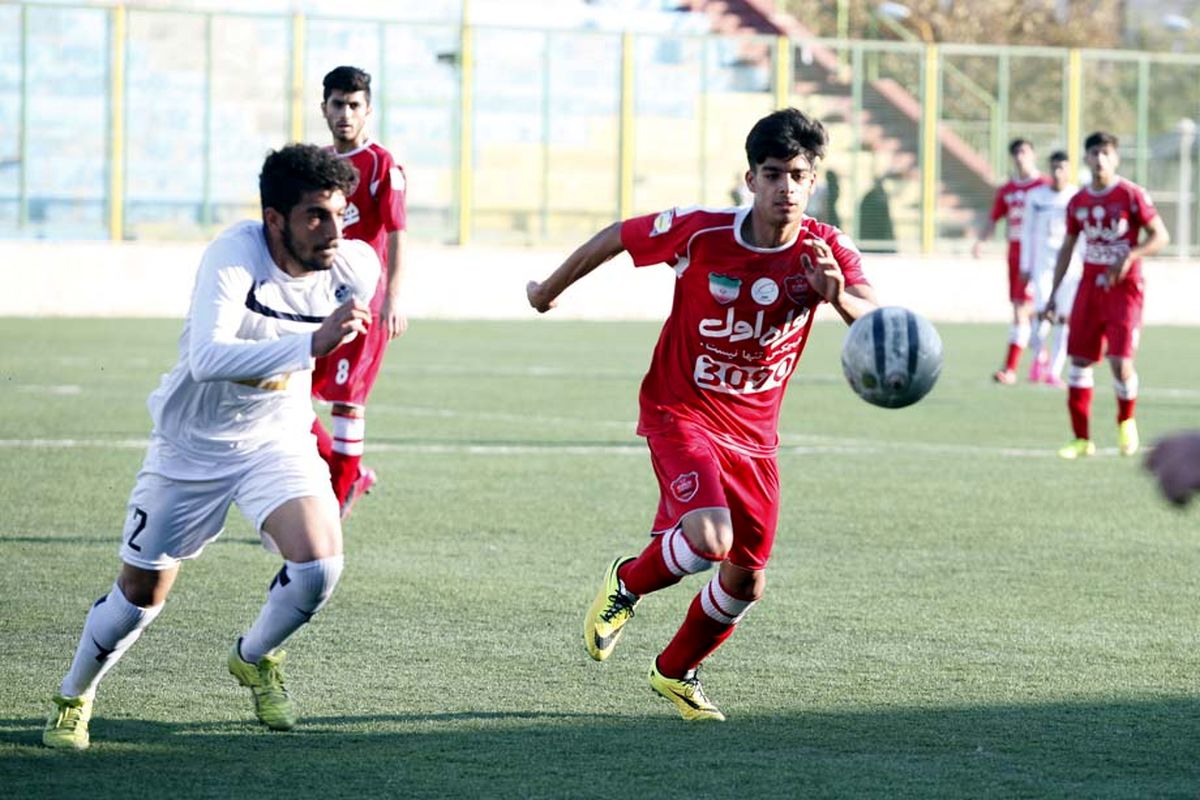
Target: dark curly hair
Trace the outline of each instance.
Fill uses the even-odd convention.
[[[1119,146],[1119,141],[1118,137],[1110,133],[1103,131],[1096,131],[1089,135],[1084,142],[1084,147],[1085,151],[1095,147],[1100,147],[1110,145],[1116,150]]]
[[[274,208],[286,217],[306,192],[339,190],[349,198],[357,186],[358,173],[348,160],[339,158],[332,152],[312,144],[295,143],[271,152],[266,157],[259,178],[260,199],[263,210]]]
[[[367,105],[370,105],[371,97],[371,75],[362,69],[351,66],[338,66],[325,75],[323,81],[323,100],[327,101],[331,93],[336,90],[349,94],[359,91],[364,91]]]
[[[821,122],[811,118],[795,108],[786,108],[774,112],[759,120],[753,127],[747,137],[745,147],[749,165],[752,170],[772,157],[789,160],[799,155],[805,156],[814,168],[825,155],[829,137]]]

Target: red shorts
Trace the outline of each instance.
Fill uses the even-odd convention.
[[[777,464],[775,458],[753,458],[719,446],[700,429],[693,426],[678,425],[669,430],[649,434],[647,438],[652,464],[660,486],[660,502],[653,526],[654,534],[672,530],[687,513],[701,509],[724,508],[730,512],[735,542],[727,559],[735,565],[750,570],[762,570],[768,561],[776,533],[779,511],[779,484]]]
[[[1016,242],[1009,242],[1007,256],[1009,291],[1009,295],[1011,302],[1019,304],[1033,301],[1034,297],[1030,282],[1026,279],[1022,279],[1020,272],[1020,244]]]
[[[361,406],[365,404],[381,367],[388,342],[386,327],[374,319],[365,335],[358,335],[351,341],[340,346],[328,355],[317,359],[312,376],[312,395],[327,402]]]
[[[1103,276],[1088,273],[1082,280],[1078,289],[1069,320],[1070,327],[1067,348],[1069,356],[1098,362],[1104,353],[1110,357],[1131,358],[1135,355],[1139,340],[1144,300],[1144,284],[1140,277],[1135,280],[1125,279],[1111,289],[1097,283],[1097,278]]]

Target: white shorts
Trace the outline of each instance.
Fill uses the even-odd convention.
[[[1045,307],[1049,298],[1051,286],[1052,288],[1054,270],[1051,268],[1040,270],[1030,278],[1029,284],[1033,294],[1035,310],[1039,310]]]
[[[123,562],[146,570],[159,571],[176,566],[180,561],[197,557],[206,545],[221,534],[231,502],[235,504],[260,533],[265,549],[278,554],[276,543],[261,529],[267,517],[282,504],[298,497],[313,496],[328,502],[335,518],[338,512],[327,466],[314,448],[309,454],[269,449],[250,458],[235,472],[210,480],[184,480],[169,478],[143,467],[130,497],[119,555]]]
[[[1055,296],[1056,304],[1056,314],[1063,319],[1069,319],[1081,278],[1079,274],[1069,271],[1064,277]]]

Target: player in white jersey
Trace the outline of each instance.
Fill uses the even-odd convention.
[[[368,328],[368,304],[381,271],[378,257],[366,243],[342,240],[343,213],[358,176],[349,164],[313,145],[290,145],[267,156],[259,179],[264,221],[233,225],[207,248],[201,260],[175,366],[148,400],[153,422],[150,445],[129,502],[120,551],[122,565],[114,587],[90,608],[71,668],[62,681],[42,739],[48,747],[80,750],[89,746],[88,728],[97,684],[159,614],[183,560],[194,558],[220,533],[232,502],[257,528],[266,547],[284,559],[256,621],[233,644],[227,661],[230,672],[253,693],[257,718],[272,729],[289,730],[297,717],[283,682],[280,645],[326,603],[342,571],[342,531],[327,468],[314,447],[310,385],[313,361]]]
[[[1037,186],[1026,194],[1023,224],[1021,229],[1020,274],[1033,287],[1035,310],[1038,316],[1032,331],[1030,350],[1033,356],[1028,379],[1031,384],[1041,382],[1060,388],[1066,388],[1061,374],[1065,366],[1069,316],[1082,271],[1081,244],[1076,246],[1068,271],[1055,296],[1055,312],[1052,319],[1042,315],[1050,296],[1058,253],[1066,233],[1066,206],[1079,188],[1068,184],[1068,155],[1061,150],[1051,154],[1049,161],[1050,183]],[[1052,324],[1056,335],[1048,356],[1045,351]]]

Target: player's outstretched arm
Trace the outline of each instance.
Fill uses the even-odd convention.
[[[1157,442],[1146,458],[1145,467],[1157,477],[1160,488],[1167,499],[1178,505],[1185,505],[1194,493],[1200,490],[1200,431],[1189,431],[1171,435]]]
[[[578,248],[549,276],[541,282],[529,281],[526,287],[527,297],[531,306],[540,313],[544,313],[555,306],[557,297],[571,285],[625,249],[621,239],[621,222],[615,222],[599,232]]]
[[[878,306],[873,290],[870,286],[863,284],[846,287],[844,274],[828,242],[818,238],[813,238],[805,241],[815,258],[806,253],[802,254],[800,259],[808,284],[839,313],[848,325]]]

